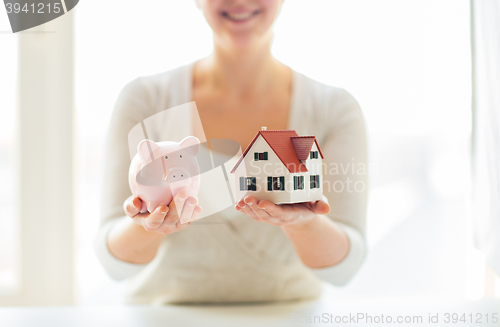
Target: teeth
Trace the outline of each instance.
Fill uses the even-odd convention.
[[[228,18],[232,19],[233,20],[244,20],[250,18],[253,14],[250,12],[246,13],[239,13],[227,14]]]

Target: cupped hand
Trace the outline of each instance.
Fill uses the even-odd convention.
[[[140,213],[142,206],[142,202],[140,198],[132,196],[127,199],[124,203],[124,209],[127,215],[137,224],[143,226],[146,231],[150,232],[154,232],[162,234],[169,234],[186,229],[191,223],[197,219],[202,211],[202,208],[197,204],[197,200],[193,197],[189,197],[186,192],[182,191],[176,194],[174,198],[168,206],[159,206],[151,213]],[[179,206],[180,210],[177,209],[176,204]]]
[[[267,200],[259,200],[253,196],[246,196],[235,205],[236,210],[244,213],[255,220],[265,222],[277,226],[292,226],[290,225],[299,226],[308,222],[318,215],[326,214],[330,211],[330,207],[325,196],[324,195],[322,200],[301,203],[287,204],[276,204]]]

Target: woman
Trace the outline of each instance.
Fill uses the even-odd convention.
[[[360,109],[354,98],[346,91],[316,82],[282,64],[271,55],[272,27],[284,0],[198,0],[197,4],[213,31],[214,51],[210,56],[192,64],[157,75],[141,77],[128,84],[121,93],[115,107],[108,136],[102,217],[100,231],[96,241],[97,254],[108,273],[116,279],[128,278],[127,303],[229,302],[270,301],[313,298],[320,296],[322,280],[341,286],[352,277],[365,257],[366,169],[366,145],[365,127]],[[235,206],[202,220],[221,218],[224,224],[179,224],[180,217],[196,219],[202,211],[196,200],[183,192],[176,195],[177,209],[173,200],[169,206],[161,206],[149,214],[140,214],[141,200],[130,196],[127,174],[130,162],[127,136],[132,127],[158,112],[191,101],[195,101],[207,139],[233,139],[245,149],[262,125],[273,130],[294,129],[300,135],[316,135],[324,155],[324,200],[311,203],[279,205],[250,196],[240,199]],[[169,120],[163,127],[167,129],[177,123]],[[203,131],[193,128],[196,137]]]

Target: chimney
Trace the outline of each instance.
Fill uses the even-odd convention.
[[[261,129],[261,131],[266,131],[267,129],[267,127],[266,126],[262,126]]]

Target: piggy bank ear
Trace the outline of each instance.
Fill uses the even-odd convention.
[[[180,142],[180,146],[189,150],[194,155],[196,155],[197,154],[199,150],[200,142],[198,138],[193,136],[189,136],[185,138]]]
[[[159,147],[155,142],[154,142],[148,139],[145,139],[140,142],[138,146],[138,152],[139,158],[142,163],[150,162],[157,158],[153,158],[153,152],[160,148]]]

